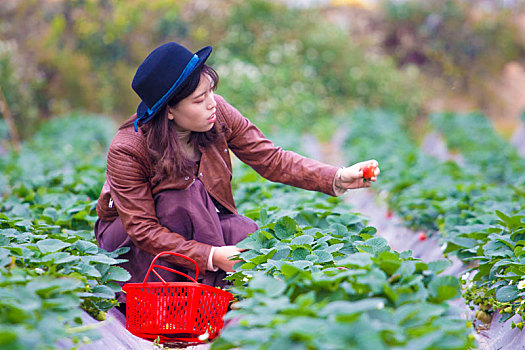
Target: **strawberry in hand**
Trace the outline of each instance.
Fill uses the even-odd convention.
[[[371,178],[375,176],[375,171],[377,167],[373,165],[367,165],[361,169],[363,174],[363,178],[366,180],[370,180]]]
[[[367,161],[357,163],[339,170],[336,177],[334,185],[345,190],[370,187],[373,182],[376,181],[380,171],[379,165],[377,161],[372,159]]]
[[[372,178],[376,177],[376,173],[377,167],[378,169],[377,163],[369,163],[359,169],[362,172],[363,182],[371,181],[373,179]]]

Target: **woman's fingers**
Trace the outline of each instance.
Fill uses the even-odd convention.
[[[223,246],[215,248],[212,260],[214,265],[227,272],[233,272],[233,266],[240,260],[231,260],[234,256],[239,254],[242,250],[234,246]]]
[[[375,182],[380,173],[379,164],[376,159],[373,159],[361,162],[360,162],[343,169],[341,175],[341,185],[346,189],[370,187],[372,182]]]

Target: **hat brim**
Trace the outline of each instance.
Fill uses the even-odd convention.
[[[197,70],[201,68],[206,61],[210,55],[212,51],[212,46],[208,46],[201,49],[195,53],[199,58],[199,60],[192,71],[192,73]],[[164,109],[159,107],[159,110],[155,113],[150,116],[148,116],[148,107],[145,103],[141,101],[137,108],[137,118],[144,118],[147,116],[149,117],[146,119],[150,120],[160,113]],[[184,83],[187,79],[187,78],[181,82],[178,87],[173,90],[167,97],[166,101],[168,101],[179,92],[184,85]],[[166,102],[162,107],[163,107],[168,103]],[[191,72],[188,76],[191,76]]]

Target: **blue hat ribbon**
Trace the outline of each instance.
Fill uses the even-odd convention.
[[[144,119],[142,122],[144,124],[150,121],[158,110],[163,107],[166,102],[166,100],[170,97],[172,92],[190,75],[195,67],[199,61],[199,58],[195,53],[188,63],[179,77],[169,90],[150,108],[149,107],[147,111],[147,115],[141,116],[136,119],[134,123],[134,128],[136,133],[138,130],[138,124],[139,120]]]

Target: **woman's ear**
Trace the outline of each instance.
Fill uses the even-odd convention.
[[[174,120],[174,116],[173,115],[170,107],[168,106],[167,105],[166,110],[167,118],[170,120]]]

